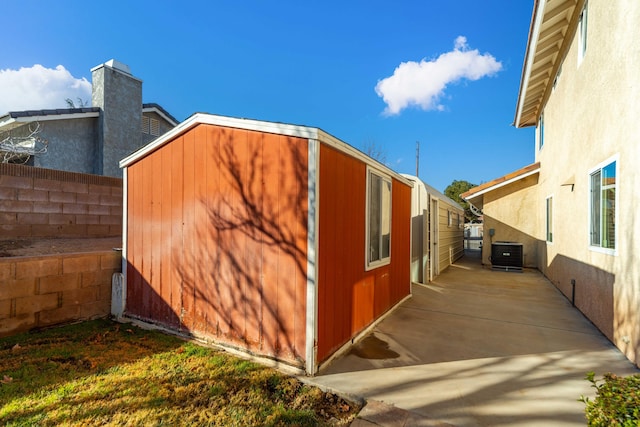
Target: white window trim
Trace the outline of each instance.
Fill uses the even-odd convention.
[[[545,240],[547,245],[553,245],[554,237],[554,223],[553,219],[554,215],[554,210],[555,210],[553,205],[554,201],[554,196],[555,195],[551,194],[546,197],[545,202]],[[551,225],[550,230],[547,229],[548,224],[549,220],[548,215],[548,202],[551,198]],[[549,240],[549,232],[550,232],[553,240]]]
[[[544,110],[543,110],[539,117],[538,122],[536,128],[538,151],[541,151],[543,148],[545,143],[544,126]]]
[[[579,68],[585,56],[588,46],[584,44],[586,40],[588,43],[588,2],[585,2],[581,14],[579,21],[578,28],[578,57],[577,64]]]
[[[393,228],[393,218],[392,214],[393,210],[393,181],[391,177],[380,170],[367,165],[365,178],[366,180],[365,208],[365,271],[369,271],[390,264],[392,255],[392,245],[393,233],[391,232]],[[390,228],[389,249],[389,256],[380,260],[371,262],[369,260],[369,253],[370,241],[369,228],[370,222],[369,205],[370,183],[370,176],[372,173],[391,183],[390,198]]]
[[[615,155],[598,164],[598,165],[588,170],[587,177],[588,182],[587,187],[589,189],[588,193],[587,202],[588,221],[587,224],[587,243],[590,251],[617,256],[618,254],[619,240],[619,202],[620,186],[619,173],[620,167],[619,158],[619,154],[615,154]],[[592,218],[591,203],[591,175],[596,171],[601,170],[612,162],[616,162],[616,171],[615,214],[615,222],[616,226],[615,231],[615,236],[616,248],[614,249],[604,248],[600,246],[593,246],[591,243],[591,222]]]

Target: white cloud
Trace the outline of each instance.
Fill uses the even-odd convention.
[[[85,78],[75,79],[64,66],[58,65],[55,69],[42,67],[44,66],[37,64],[30,68],[10,69],[0,69],[0,116],[10,111],[17,111],[39,109],[67,108],[65,99],[69,98],[75,101],[79,98],[90,103],[91,97],[91,83]]]
[[[428,61],[424,59],[419,62],[411,61],[401,63],[395,70],[392,76],[381,79],[375,87],[376,93],[386,102],[385,115],[397,115],[404,109],[411,106],[416,106],[426,111],[433,110],[441,111],[445,107],[439,102],[442,97],[447,86],[463,79],[474,80],[493,75],[502,69],[502,64],[494,58],[491,54],[487,53],[481,55],[477,49],[470,50],[465,37],[460,35],[455,41],[453,50],[442,54],[435,60]]]

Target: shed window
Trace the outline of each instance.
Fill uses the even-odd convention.
[[[380,174],[372,169],[368,169],[367,174],[367,195],[366,218],[366,247],[367,251],[366,258],[366,269],[371,269],[390,263],[391,217],[391,192],[392,184],[389,178]]]

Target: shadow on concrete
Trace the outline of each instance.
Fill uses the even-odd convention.
[[[583,404],[577,401],[580,396],[593,394],[588,382],[583,379],[587,371],[595,371],[598,376],[610,371],[621,375],[634,373],[638,370],[547,280],[536,270],[526,269],[522,274],[494,271],[480,264],[478,254],[469,253],[428,285],[413,285],[413,298],[403,304],[348,354],[332,363],[313,381],[332,389],[395,405],[425,418],[457,425],[584,425]],[[391,356],[387,358],[367,358],[362,355],[385,353]],[[364,346],[373,344],[385,352],[368,351]]]

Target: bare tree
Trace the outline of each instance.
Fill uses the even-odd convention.
[[[77,107],[73,100],[69,98],[66,98],[65,101],[68,107],[71,108],[80,108],[89,107],[89,101],[84,101],[79,97],[78,96],[77,101],[78,102]]]
[[[23,132],[22,137],[19,130],[26,126],[0,134],[0,163],[27,163],[31,156],[40,155],[46,153],[48,146],[48,141],[38,136],[41,131],[41,126],[37,121],[34,125],[30,123],[27,127],[28,132]]]
[[[363,145],[363,152],[368,156],[378,161],[383,164],[386,164],[387,158],[386,150],[385,150],[375,141],[371,139],[366,139]]]

